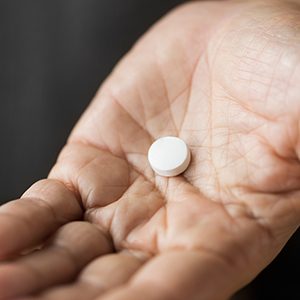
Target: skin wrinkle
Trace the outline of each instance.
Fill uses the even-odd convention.
[[[30,221],[32,222],[36,221],[34,220],[30,220],[31,221],[19,217],[17,219],[13,213],[2,212],[1,210],[0,216],[2,217],[2,216],[10,218],[12,217],[17,221],[21,223],[22,223],[22,227],[23,229],[25,228],[29,228],[28,224],[30,224]],[[29,233],[31,233],[28,230],[26,231]],[[26,226],[23,226],[24,225]]]
[[[80,194],[78,190],[76,189],[75,188],[71,183],[67,182],[60,181],[70,192],[74,194],[74,198],[75,197],[82,212],[84,211],[83,202]]]
[[[189,86],[186,87],[181,91],[171,100],[168,98],[169,99],[168,103],[169,101],[168,107],[165,109],[169,109],[170,112],[170,106],[176,102],[178,98],[179,98],[184,94],[185,94],[188,89],[189,91]],[[157,115],[153,116],[151,116],[153,117],[149,119],[145,122],[147,123],[153,119],[155,117],[157,117]],[[176,129],[179,134],[180,130],[181,129]],[[165,110],[163,110],[159,113],[161,113],[165,112]],[[175,123],[174,123],[174,127],[176,128]],[[186,102],[188,102],[187,100]],[[172,121],[174,122],[174,120]],[[171,112],[170,113],[171,115]]]
[[[120,101],[111,94],[111,98],[118,107],[132,120],[134,124],[136,124],[141,131],[153,142],[154,141],[154,137],[145,129],[147,128],[143,128],[141,124],[135,119],[133,117],[124,107],[125,106],[121,105]],[[126,151],[125,153],[123,148],[122,150],[123,150],[122,156],[126,158]],[[120,145],[122,148],[121,144]]]
[[[265,29],[262,31],[258,37],[260,38],[261,37],[262,39],[267,32],[273,39],[274,37],[274,35],[271,35],[271,33],[267,31],[270,30],[274,27],[272,27],[273,23],[271,22],[269,29],[265,30]],[[276,67],[275,69],[275,71],[273,67],[273,76],[271,78],[271,84],[267,84],[268,88],[267,96],[270,92],[270,90],[273,85],[272,83],[274,80],[274,75],[276,71]],[[258,52],[256,58],[258,58],[266,48],[267,44],[264,44],[266,45],[262,48],[261,52]],[[279,62],[281,57],[283,53],[282,53],[280,57],[278,58],[278,62]],[[276,21],[280,24],[281,19],[280,19]],[[277,43],[279,42],[277,41],[276,41]],[[279,64],[274,64],[277,65]],[[281,38],[282,40],[282,37]]]
[[[253,84],[253,83],[257,83],[268,88],[267,96],[270,91],[270,84],[273,83],[273,79],[272,78],[268,81],[270,82],[264,82],[260,80],[256,79],[253,78],[253,75],[256,75],[254,70],[254,73],[252,68],[252,70],[244,70],[244,69],[240,67],[239,70],[242,70],[243,73],[247,72],[251,77],[250,86],[254,85]],[[264,47],[261,51],[259,51],[256,58],[254,58],[258,63],[259,61],[258,56],[259,54],[262,55]],[[242,62],[244,58],[242,56],[240,59],[240,63]],[[242,79],[243,81],[243,78],[240,77],[237,79],[241,80]],[[247,82],[249,82],[249,79],[244,79]],[[248,107],[246,108],[250,110],[250,107]],[[261,74],[259,77],[260,78],[262,78]],[[249,59],[249,57],[246,58]],[[273,74],[274,76],[274,71]],[[245,103],[247,102],[242,102]],[[257,78],[256,76],[255,78]],[[259,53],[260,52],[262,53]],[[268,77],[269,79],[269,76]]]
[[[247,204],[243,203],[234,203],[234,205],[237,205],[243,212],[244,216],[242,217],[237,218],[232,215],[231,214],[229,209],[228,208],[228,203],[226,203],[224,207],[225,211],[237,228],[240,228],[239,222],[241,222],[241,218],[245,218],[258,228],[262,238],[258,240],[262,241],[266,241],[266,245],[271,245],[274,238],[273,232],[270,229],[267,223],[264,222],[264,218],[262,218],[259,216],[255,215],[253,211]],[[246,263],[245,266],[246,264],[250,263],[249,258],[244,252],[242,245],[243,244],[241,244],[236,245],[239,249],[239,253],[242,254],[242,257]],[[263,246],[262,249],[264,248]]]
[[[294,150],[298,159],[300,160],[300,153],[298,149],[300,149],[299,145],[300,147],[300,117],[297,123],[297,127],[296,125],[297,131],[296,140],[294,146],[295,144]]]
[[[243,211],[243,214],[247,219],[252,221],[260,227],[261,231],[262,232],[266,233],[267,236],[269,241],[275,240],[275,238],[271,230],[265,221],[265,217],[255,214],[255,212],[247,203],[243,202],[227,202],[223,204],[225,208],[226,213],[230,216],[233,222],[236,223],[236,219],[230,212],[227,208],[232,205],[237,206]]]
[[[150,182],[154,187],[153,182],[152,182],[141,173],[137,170],[133,169],[135,170],[133,171],[140,175],[127,187],[129,188],[125,190],[122,196],[118,199],[115,201],[120,201],[128,192],[128,191],[134,184],[134,182],[138,180],[140,176],[141,177],[145,179],[144,180]],[[103,207],[99,206],[95,206],[94,204],[94,207],[87,210],[85,214],[87,220],[91,219],[89,217],[90,214],[97,214],[97,211]],[[112,234],[112,229],[111,231],[113,221],[115,217],[114,215],[115,215],[116,210],[113,210],[112,218],[111,216],[109,223],[108,228],[107,230],[101,227],[106,232],[108,232],[111,236]],[[133,168],[133,166],[130,167]]]
[[[271,80],[268,87],[265,98],[266,103],[268,103],[268,101],[270,97],[271,93],[271,89],[274,87],[275,75],[277,71],[278,66],[280,63],[280,62],[282,59],[284,53],[282,50],[278,58],[278,59],[275,63],[275,68],[273,68],[273,71],[271,76]]]
[[[146,126],[147,122],[149,122],[152,118],[156,117],[156,115],[152,116],[151,117],[150,119],[148,118],[144,120],[144,125],[139,122],[121,103],[122,102],[119,97],[116,94],[114,91],[114,87],[110,87],[110,88],[107,92],[112,99],[120,108],[125,114],[129,116],[129,117],[133,122],[135,124],[140,128],[143,133],[150,137],[151,142],[153,142],[155,140],[154,136],[150,133]],[[142,96],[140,96],[139,101],[142,105],[143,109],[143,111],[145,111],[145,104]],[[137,86],[138,88],[139,86],[138,81],[136,82]],[[162,113],[166,110],[163,110],[158,113]],[[146,115],[144,112],[145,115],[146,117]]]
[[[101,151],[121,160],[125,161],[124,157],[111,152],[109,149],[103,148],[98,145],[95,144],[88,140],[81,139],[74,141],[70,142],[67,146],[79,145],[80,146],[86,146],[94,150],[100,151],[98,152],[100,153]]]
[[[56,179],[52,179],[48,178],[40,181],[38,182],[41,182],[46,180],[48,183],[52,183],[63,187],[67,191],[76,199],[77,203],[81,210],[82,212],[83,210],[83,208],[81,199],[80,195],[76,189],[74,189],[73,185],[69,185],[68,183],[63,183],[65,182]],[[22,195],[21,199],[24,198],[29,198],[25,195],[27,195],[28,191]],[[50,205],[51,204],[46,201],[45,202]],[[32,197],[35,198],[39,198],[37,197]],[[30,194],[31,192],[29,188]],[[43,200],[42,198],[41,200]],[[68,221],[67,219],[66,221]]]
[[[78,257],[71,251],[69,247],[59,240],[56,241],[56,242],[48,247],[48,249],[52,249],[52,251],[56,251],[60,252],[65,256],[67,257],[69,261],[71,266],[73,267],[73,271],[70,271],[70,274],[74,274],[73,276],[73,277],[77,276],[75,274],[77,273],[82,269],[82,265],[78,263]],[[41,278],[45,277],[42,275],[48,275],[43,273],[42,273],[35,267],[25,262],[23,262],[24,267],[25,267],[29,270],[31,274],[33,274],[36,279],[35,282],[38,282]],[[67,280],[66,278],[65,282],[71,281],[71,277]]]
[[[254,39],[258,37],[259,40],[261,34],[261,38],[264,38],[265,36],[266,42],[260,51],[256,51],[257,53],[257,54],[254,59],[258,62],[263,63],[259,58],[259,56],[260,58],[265,51],[266,51],[267,47],[268,46],[271,39],[269,37],[274,38],[269,31],[273,28],[274,24],[276,27],[277,23],[275,21],[275,24],[272,23],[271,22],[269,27],[263,29],[262,32],[257,32],[256,34],[258,35],[253,35],[253,40],[251,41],[251,45],[253,45],[254,41]],[[271,78],[271,82],[269,82],[269,87],[273,82],[274,76],[272,76]],[[252,58],[248,56],[247,56],[248,59]],[[270,65],[269,65],[266,63],[268,66],[272,66]],[[266,35],[269,35],[267,38]],[[253,72],[252,74],[254,74]],[[274,75],[274,73],[272,74]]]
[[[260,119],[260,124],[262,125],[257,125],[257,127],[252,129],[248,132],[246,133],[251,133],[252,130],[255,130],[259,128],[264,125],[263,122],[264,121],[271,122],[269,123],[274,123],[279,120],[277,119],[280,117],[271,117],[256,111],[249,106],[251,105],[247,105],[247,101],[238,101],[230,92],[226,87],[221,84],[220,85],[226,93],[227,98],[227,101],[231,102],[238,106],[241,110],[241,108],[245,111],[243,112],[249,113],[253,116],[250,116],[256,119]]]
[[[104,282],[97,277],[93,274],[89,274],[89,266],[88,269],[83,273],[82,273],[78,279],[78,281],[85,283],[89,285],[93,285],[95,288],[99,289],[100,285],[101,287],[101,294],[102,294],[109,289],[109,284],[108,286],[107,282],[105,283],[106,278],[105,277]],[[130,257],[131,263],[134,261],[134,264],[138,264],[140,266],[142,265],[146,262],[133,254],[134,253],[127,252],[126,254],[122,253],[123,254],[115,254],[122,257],[122,255],[124,260],[125,257]],[[96,262],[92,263],[92,265],[97,264],[97,260]],[[129,280],[128,279],[124,281],[126,282],[125,283]],[[100,263],[102,259],[103,258],[100,258]]]
[[[164,220],[164,227],[166,232],[168,230],[167,213],[167,207],[166,209],[167,203],[171,201],[171,199],[168,199],[167,194],[168,186],[170,179],[167,179],[166,181],[167,183],[165,187],[166,188],[164,192],[163,192],[158,189],[157,190],[157,185],[155,186],[152,182],[153,188],[153,190],[151,191],[160,192],[161,194],[160,199],[162,199],[162,204],[161,206],[157,208],[157,210],[153,212],[151,216],[149,216],[147,220],[143,220],[139,226],[140,226],[146,223],[147,222],[151,221],[151,220],[162,208],[165,213],[163,215],[165,216]],[[158,249],[157,246],[157,233],[155,234],[154,245],[154,249]],[[128,232],[125,239],[124,240],[126,241],[128,236],[132,233],[130,232]],[[156,250],[156,254],[158,251],[159,250]],[[129,247],[132,248],[132,245]],[[165,196],[162,195],[165,194]]]
[[[208,103],[209,109],[208,119],[209,127],[209,135],[208,133],[209,141],[209,147],[211,148],[213,144],[213,115],[213,92],[212,71],[212,67],[213,67],[216,55],[215,53],[215,57],[212,60],[212,66],[210,63],[208,55],[205,52],[204,57],[208,71],[209,76],[210,76],[208,81],[209,83],[209,95],[210,95]],[[213,168],[214,176],[215,189],[217,194],[220,194],[221,189],[220,186],[219,178],[218,174],[217,169],[214,163],[213,151],[209,151],[209,159],[211,163],[211,167]]]
[[[71,264],[72,267],[74,272],[71,271],[70,274],[73,273],[77,273],[75,272],[79,270],[79,266],[77,263],[77,258],[72,255],[71,251],[64,246],[62,245],[54,244],[50,246],[55,251],[63,253],[68,259]],[[27,261],[24,261],[21,263],[24,268],[28,270],[27,274],[31,274],[34,279],[35,277],[34,282],[40,282],[41,278],[46,279],[47,279],[48,274],[39,271],[39,269],[31,264],[26,262]],[[73,278],[69,278],[67,281],[71,280]],[[45,282],[44,279],[43,282]],[[43,286],[45,285],[44,283]]]
[[[225,149],[223,151],[225,157],[224,159],[226,162],[227,165],[229,163],[229,145],[233,142],[232,137],[233,133],[231,132],[233,131],[231,127],[228,127],[227,130],[224,128],[227,132],[227,137],[226,142],[228,146],[228,147],[225,147]],[[228,102],[226,106],[227,106],[225,112],[226,112],[228,112],[230,107],[230,102]],[[224,113],[226,114],[226,122],[228,125],[229,121],[229,114],[227,113],[228,114]]]
[[[164,66],[162,62],[159,63],[158,68],[160,74],[163,82],[164,84],[164,91],[166,98],[168,101],[168,106],[170,115],[176,131],[176,136],[180,136],[180,135],[186,114],[186,111],[189,103],[191,87],[191,83],[193,79],[195,70],[197,69],[198,63],[201,58],[201,54],[200,53],[196,59],[196,63],[193,63],[193,68],[191,71],[191,76],[188,78],[186,87],[180,92],[172,99],[170,99],[168,86],[167,84],[167,80],[162,70],[164,69],[163,66]],[[186,103],[185,107],[183,110],[183,117],[181,121],[179,122],[180,124],[177,128],[176,124],[175,119],[173,115],[172,106],[177,100],[179,98],[184,94],[188,91],[187,100],[182,102]],[[157,59],[158,63],[161,60]],[[180,44],[177,46],[181,46]]]
[[[289,76],[287,80],[284,95],[284,100],[283,100],[287,107],[288,103],[288,91],[291,89],[289,88],[293,88],[293,86],[292,82],[293,78],[297,72],[297,70],[300,74],[299,69],[300,71],[300,58],[297,63],[296,63],[294,67],[291,71]]]
[[[151,220],[153,216],[157,214],[158,210],[159,211],[166,206],[165,200],[164,196],[160,194],[160,193],[157,189],[154,184],[150,182],[152,189],[149,193],[148,191],[148,197],[152,193],[159,193],[161,197],[155,197],[161,199],[161,205],[155,210],[151,212],[151,215],[148,214],[147,216],[141,219],[139,219],[139,222],[134,224],[133,228],[129,229],[127,233],[126,232],[122,240],[124,241],[123,246],[121,246],[121,249],[125,249],[127,248],[131,249],[135,246],[131,244],[128,248],[128,237],[132,232],[132,231],[137,229],[142,225]],[[110,227],[109,231],[113,236],[112,231],[112,226],[115,222],[116,213],[118,209],[118,206],[113,215],[112,220],[110,223]],[[125,194],[118,200],[121,201],[123,197],[130,197],[130,189],[128,192],[127,190],[128,196]],[[141,175],[146,182],[148,180],[146,179]]]
[[[144,96],[143,98],[142,96],[139,85],[138,85],[134,88],[136,88],[138,92],[138,96],[140,100],[141,105],[143,114],[143,124],[139,124],[133,116],[130,117],[133,119],[135,119],[133,120],[144,129],[148,128],[147,127],[146,109],[144,100]]]
[[[267,140],[264,136],[257,134],[256,133],[257,138],[261,141],[260,142],[264,144],[264,146],[268,147],[271,152],[272,150],[273,156],[274,156],[283,161],[287,161],[293,164],[300,164],[300,162],[296,155],[294,156],[281,155],[277,150],[276,148],[271,146],[270,143],[269,144]]]
[[[27,201],[31,203],[31,205],[35,206],[39,206],[44,208],[49,211],[52,216],[53,220],[54,220],[53,223],[57,223],[57,225],[61,225],[66,223],[66,222],[70,220],[67,218],[63,218],[62,215],[59,219],[53,208],[48,202],[43,200],[39,198],[29,198],[25,197],[18,201]],[[0,216],[4,216],[13,217],[15,221],[23,222],[22,223],[26,226],[22,226],[23,231],[25,227],[27,230],[29,236],[31,234],[30,233],[27,228],[32,228],[30,224],[34,224],[37,220],[25,218],[21,218],[21,216],[16,217],[13,213],[3,212],[2,209],[0,215]]]
[[[71,177],[68,181],[68,183],[72,185],[78,192],[81,196],[84,194],[80,193],[81,188],[80,179],[82,176],[83,171],[88,168],[98,160],[101,152],[105,153],[116,159],[122,160],[122,162],[126,163],[126,165],[128,172],[128,184],[126,187],[129,187],[132,183],[133,177],[129,167],[128,162],[125,161],[125,159],[114,155],[104,150],[94,146],[95,145],[88,145],[88,147],[94,151],[97,151],[99,155],[94,155],[90,159],[80,166],[76,173],[77,174],[75,179],[72,179],[73,173],[71,173]],[[88,204],[94,202],[94,198],[90,197],[94,191],[91,187],[88,192],[82,200],[83,205],[84,204],[85,208],[88,208],[92,206]],[[126,191],[125,185],[107,185],[106,183],[105,187],[113,186],[116,187],[124,187],[124,191],[125,189]],[[87,145],[85,144],[81,144],[78,140],[74,145],[85,146]],[[73,142],[69,146],[73,146]],[[95,207],[95,204],[91,205]],[[99,164],[94,164],[97,165]]]
[[[79,191],[74,185],[70,179],[70,181],[66,181],[61,178],[59,180],[55,178],[52,178],[52,173],[55,168],[59,163],[59,158],[58,160],[50,172],[50,173],[48,177],[50,177],[46,180],[50,181],[57,182],[64,186],[75,198],[81,211],[81,213],[82,215],[84,210],[83,201],[81,195]]]
[[[186,117],[189,110],[189,105],[191,101],[190,102],[191,97],[191,93],[194,77],[199,65],[202,58],[202,55],[199,55],[199,56],[192,71],[190,79],[188,83],[188,89],[187,87],[188,92],[186,104],[184,110],[184,116],[179,127],[179,132],[182,132]]]
[[[231,259],[229,260],[225,257],[221,256],[214,252],[207,251],[207,249],[203,248],[202,248],[197,251],[192,250],[186,251],[189,252],[193,252],[197,254],[201,254],[201,252],[204,252],[208,257],[212,257],[217,260],[223,262],[221,263],[225,265],[229,268],[228,269],[233,271],[234,270],[233,265]],[[176,252],[180,253],[180,248],[175,249],[175,248],[166,252],[166,254],[170,253],[176,253]],[[130,279],[129,284],[133,283],[135,281],[137,276],[135,275]]]
[[[69,249],[67,245],[66,245],[62,242],[57,241],[57,242],[52,245],[53,249],[56,249],[56,251],[64,253],[68,258],[71,263],[72,266],[74,266],[74,273],[78,272],[82,267],[79,263],[78,265],[78,257],[75,256],[73,252]]]
[[[69,256],[70,260],[73,261],[74,266],[75,264],[76,272],[79,272],[82,268],[83,266],[80,264],[78,264],[78,257],[74,252],[70,250],[70,248],[61,241],[59,241],[54,244],[54,247],[57,247],[66,252],[66,255]],[[102,232],[101,233],[105,239],[106,244],[107,242],[107,248],[111,248],[113,249],[112,245],[110,245],[110,239],[108,239],[106,235]],[[103,249],[100,250],[98,254],[101,255],[103,251]],[[101,230],[97,228],[97,230],[98,230],[100,231]],[[88,260],[91,261],[91,259]],[[94,256],[95,258],[95,255]]]
[[[82,176],[81,173],[83,170],[89,167],[89,165],[93,164],[94,161],[98,159],[98,157],[96,156],[94,156],[77,170],[77,173],[75,178],[74,181],[76,183],[75,185],[82,197],[83,195],[83,193],[81,191],[80,177]],[[89,199],[91,198],[90,196],[92,192],[94,192],[95,191],[91,188],[86,192],[85,193],[84,199],[83,197],[82,200],[84,207],[90,207],[90,204],[88,203],[92,203],[92,200]]]
[[[30,227],[30,224],[34,223],[36,221],[31,219],[25,218],[19,218],[21,217],[16,218],[16,216],[12,213],[4,212],[1,210],[0,216],[3,216],[12,217],[16,220],[21,222],[25,225],[25,229],[26,228]],[[52,216],[53,216],[53,221],[54,219],[56,223],[60,224],[63,222],[59,222],[57,218],[56,219],[56,214],[54,214],[53,210],[48,207],[45,205],[43,207],[50,211]],[[23,198],[24,200],[29,201],[30,201],[30,198]],[[31,201],[33,203],[30,203],[35,205],[35,202]],[[33,199],[36,200],[37,200],[37,198]],[[43,201],[42,199],[41,201]]]
[[[114,242],[110,232],[111,231],[100,224],[98,222],[95,226],[104,236],[105,238],[111,246],[112,248],[112,253],[115,253],[116,251]],[[95,207],[90,209],[85,212],[84,220],[87,221],[91,222],[93,221],[90,216],[90,215],[94,214],[96,215],[100,208],[99,207]],[[110,226],[109,227],[110,229]]]
[[[168,109],[172,124],[173,124],[175,131],[175,136],[179,136],[179,131],[177,127],[176,126],[175,120],[173,114],[171,107],[171,103],[175,103],[173,102],[174,101],[170,102],[168,91],[167,84],[166,86],[166,81],[164,77],[163,72],[162,73],[159,66],[156,68],[159,70],[160,76],[161,76],[164,90],[164,95],[168,103]],[[176,97],[175,98],[176,100]]]
[[[219,201],[220,202],[215,202],[215,205],[220,209],[227,215],[234,226],[236,228],[240,228],[241,217],[234,217],[227,208],[228,208],[229,205],[235,205],[240,208],[243,212],[243,217],[246,216],[246,219],[251,221],[254,225],[258,225],[262,233],[266,233],[267,238],[271,241],[273,237],[271,232],[268,227],[263,224],[265,223],[257,224],[254,222],[258,221],[259,223],[262,219],[254,214],[249,206],[244,202],[239,203],[239,202],[224,203]],[[236,244],[235,243],[234,247],[239,249],[238,253],[243,256],[242,257],[241,261],[246,260],[246,258],[242,250],[242,245]],[[201,245],[199,249],[194,246],[192,248],[196,250],[203,249],[214,251],[213,249],[207,248],[202,244]],[[174,247],[174,245],[171,249],[180,249],[180,247],[184,248],[184,246]],[[216,255],[219,252],[215,252]],[[230,250],[229,253],[231,252]]]
[[[273,203],[269,206],[270,212],[275,211],[276,211],[277,206],[282,204],[281,203],[280,201],[273,201]],[[294,213],[296,211],[294,210],[288,210],[291,212],[290,215]],[[274,214],[276,218],[276,213],[274,213]],[[270,223],[268,222],[267,221],[266,219],[266,222],[267,223]],[[290,194],[292,193],[291,191]],[[272,213],[271,214],[272,216]]]
[[[269,205],[268,209],[271,215],[267,218],[263,217],[263,210],[261,214],[259,210],[260,209],[253,206],[252,212],[253,211],[257,216],[255,217],[258,217],[259,223],[262,227],[268,230],[269,228],[269,237],[274,239],[273,240],[276,244],[280,237],[278,233],[279,228],[275,228],[271,229],[272,220],[273,222],[277,217],[282,218],[282,215],[278,215],[278,213],[272,211],[276,211],[277,207],[280,205],[282,205],[282,201],[288,200],[286,199],[290,197],[289,195],[293,195],[295,193],[292,191],[288,193],[288,196],[285,192],[283,196],[284,196],[285,200],[279,201],[269,201]],[[256,196],[261,196],[261,195],[267,198],[269,195],[262,193],[254,193],[251,195]],[[296,211],[292,209],[290,212],[289,219],[294,213],[296,216]],[[286,231],[290,230],[288,229],[290,228],[286,228],[284,229],[284,233],[286,236]],[[297,219],[295,216],[295,220]],[[295,223],[299,224],[299,222]]]
[[[188,90],[189,85],[182,90],[184,91],[179,92],[179,94],[178,95],[173,98],[175,99],[170,100],[168,96],[168,91],[166,85],[164,84],[166,99],[168,99],[169,105],[168,103],[167,108],[169,109],[171,116],[171,104],[175,102],[178,98]],[[132,115],[122,106],[122,107],[139,126],[143,126],[135,119],[134,119]],[[148,117],[147,120],[146,119],[145,124],[150,121],[153,117],[156,117],[156,114],[149,119]],[[163,84],[164,83],[164,79],[163,74],[161,71],[159,71],[162,79]],[[145,112],[144,101],[142,101],[143,98],[141,97],[141,102],[143,105],[143,106]],[[173,119],[174,128],[175,127],[176,129],[176,125]],[[121,105],[119,100],[116,101]],[[159,65],[157,69],[160,70],[160,69]],[[159,113],[162,113],[166,110],[164,110]],[[145,130],[146,128],[147,127],[143,128]],[[149,133],[149,129],[147,132]],[[153,137],[152,135],[152,139],[153,141]],[[109,93],[112,94],[114,93]]]
[[[69,221],[69,218],[61,216],[58,216],[52,205],[50,204],[51,202],[46,201],[41,198],[35,198],[37,197],[31,198],[27,197],[22,197],[21,200],[30,201],[31,203],[32,204],[37,206],[38,204],[41,208],[42,207],[49,211],[55,221],[59,224],[63,224]]]
[[[85,145],[102,151],[107,152],[121,159],[125,159],[124,158],[123,156],[118,154],[119,153],[113,153],[112,149],[105,143],[105,139],[102,136],[100,128],[101,127],[95,126],[92,127],[97,130],[97,133],[100,137],[102,146],[101,144],[101,146],[89,139],[88,136],[86,139],[85,137],[81,135],[77,136],[76,134],[71,134],[65,147],[66,147],[69,145]]]
[[[272,156],[277,158],[277,159],[282,161],[284,164],[284,162],[289,160],[289,158],[284,157],[280,155],[279,154],[274,147],[270,147],[264,139],[265,146],[268,147],[269,151],[272,152],[273,155]],[[298,163],[296,164],[300,165],[299,160],[295,161],[292,157],[292,159],[291,163]],[[286,192],[290,190],[290,189],[288,186],[286,189],[282,189],[281,192]],[[300,176],[300,171],[299,174],[298,176]],[[300,184],[299,182],[299,186],[300,188]],[[259,138],[263,139],[262,137]],[[287,168],[286,171],[287,173]],[[272,191],[275,192],[277,191]],[[283,173],[282,175],[284,175]]]

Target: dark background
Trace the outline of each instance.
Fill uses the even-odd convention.
[[[173,7],[184,1],[166,0],[54,0],[49,1],[37,0],[0,0],[0,151],[0,203],[19,197],[26,188],[38,179],[46,177],[69,133],[74,124],[95,93],[99,85],[108,74],[114,65],[136,40],[149,26]],[[300,241],[298,232],[292,239],[284,250],[271,266],[264,271],[246,290],[239,294],[239,299],[300,299],[300,293],[298,287],[300,275],[299,268]]]

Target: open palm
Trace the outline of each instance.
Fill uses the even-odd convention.
[[[4,262],[0,265],[0,299],[23,297],[42,299],[101,299],[106,300],[133,299],[224,299],[250,281],[276,256],[299,225],[300,215],[299,117],[300,111],[299,91],[300,7],[296,3],[251,1],[192,3],[175,10],[161,21],[139,42],[116,68],[101,89],[75,128],[48,178],[35,184],[18,200],[2,206],[0,210],[0,256]],[[192,162],[188,170],[181,176],[166,178],[155,175],[147,163],[147,152],[153,140],[166,135],[178,136],[186,141],[192,151]]]

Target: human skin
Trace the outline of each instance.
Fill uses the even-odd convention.
[[[118,65],[103,85],[71,134],[48,178],[36,183],[19,199],[0,207],[0,299],[25,299],[58,300],[62,299],[109,300],[131,299],[156,300],[206,299],[213,300],[226,299],[248,283],[275,258],[298,227],[300,220],[300,135],[299,131],[300,99],[300,1],[245,1],[199,2],[195,1],[174,10],[159,22],[141,39]],[[186,141],[192,151],[192,161],[187,171],[181,176],[166,178],[155,175],[147,163],[147,151],[152,142],[159,137],[169,135],[178,136]]]

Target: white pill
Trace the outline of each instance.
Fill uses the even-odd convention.
[[[184,141],[176,137],[169,136],[167,137],[163,137],[155,141],[151,146],[148,152],[148,159],[151,166],[154,171],[159,175],[167,177],[177,176],[183,172],[188,168],[191,158],[190,150]]]

